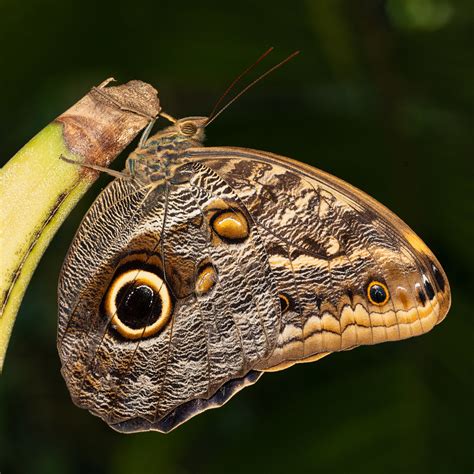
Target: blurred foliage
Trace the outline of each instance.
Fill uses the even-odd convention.
[[[56,286],[62,260],[81,217],[108,178],[104,176],[73,213],[51,245],[34,276],[18,318],[0,385],[0,472],[5,473],[147,472],[172,473],[264,472],[399,473],[459,473],[472,471],[473,381],[472,351],[473,179],[474,57],[472,53],[473,0],[372,0],[242,1],[229,4],[219,1],[127,1],[0,0],[0,108],[0,148],[4,162],[43,126],[81,97],[93,85],[112,75],[122,82],[140,78],[158,87],[164,109],[175,116],[207,114],[223,89],[247,65],[272,44],[277,47],[267,65],[300,48],[303,54],[249,92],[208,129],[208,145],[237,145],[272,151],[316,165],[367,191],[396,212],[421,235],[442,262],[453,288],[453,306],[445,322],[424,337],[332,355],[316,363],[265,376],[257,385],[242,392],[223,408],[203,414],[166,436],[154,433],[125,436],[111,431],[102,421],[73,406],[61,377],[55,346]]]

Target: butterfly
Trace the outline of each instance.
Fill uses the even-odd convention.
[[[167,117],[174,123],[151,137],[129,156],[125,172],[106,187],[84,217],[63,265],[59,283],[58,348],[64,377],[74,402],[98,416],[119,432],[155,431],[168,432],[203,410],[221,406],[240,390],[256,382],[264,372],[282,370],[297,363],[315,361],[334,352],[420,335],[430,330],[447,315],[451,298],[448,280],[439,262],[418,236],[391,211],[355,187],[327,173],[291,159],[266,152],[236,147],[203,147],[204,130],[209,121],[206,117],[190,117],[178,120]]]

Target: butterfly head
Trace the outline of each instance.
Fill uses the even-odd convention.
[[[154,142],[158,141],[162,144],[167,142],[187,146],[197,146],[201,145],[205,138],[205,134],[204,130],[207,124],[208,118],[199,116],[193,117],[188,117],[177,120],[166,114],[165,116],[168,120],[172,121],[172,125],[160,131],[151,137],[148,142]]]

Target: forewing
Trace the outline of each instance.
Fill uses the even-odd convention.
[[[366,194],[341,180],[314,168],[280,156],[253,150],[226,147],[188,150],[187,159],[210,168],[231,187],[247,211],[264,242],[272,273],[283,307],[283,320],[277,346],[271,357],[257,365],[262,370],[285,368],[297,361],[312,361],[330,352],[350,349],[361,344],[372,344],[415,336],[428,331],[445,317],[450,305],[450,290],[445,274],[433,254],[408,226],[386,208]],[[368,294],[374,284],[379,292],[377,302]],[[382,300],[384,288],[388,294],[387,302]]]

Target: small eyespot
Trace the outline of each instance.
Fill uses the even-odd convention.
[[[231,210],[229,211],[225,210],[215,215],[211,221],[212,229],[221,237],[230,241],[240,241],[248,237],[249,233],[249,228],[248,223],[244,215],[239,210]]]
[[[186,135],[191,136],[192,136],[197,132],[197,128],[195,124],[192,122],[184,122],[180,127],[181,132]]]
[[[133,340],[148,337],[156,334],[170,319],[172,311],[172,301],[166,284],[157,274],[137,268],[132,268],[116,276],[110,285],[104,297],[104,305],[105,315],[110,319],[112,327],[124,338]]]
[[[196,280],[195,289],[196,287],[196,293],[201,296],[209,292],[214,286],[217,280],[217,272],[212,264],[208,263],[203,267],[199,270]]]
[[[373,304],[379,306],[386,304],[389,298],[389,292],[387,286],[381,282],[377,281],[373,281],[368,285],[367,292],[367,296],[369,301]]]

